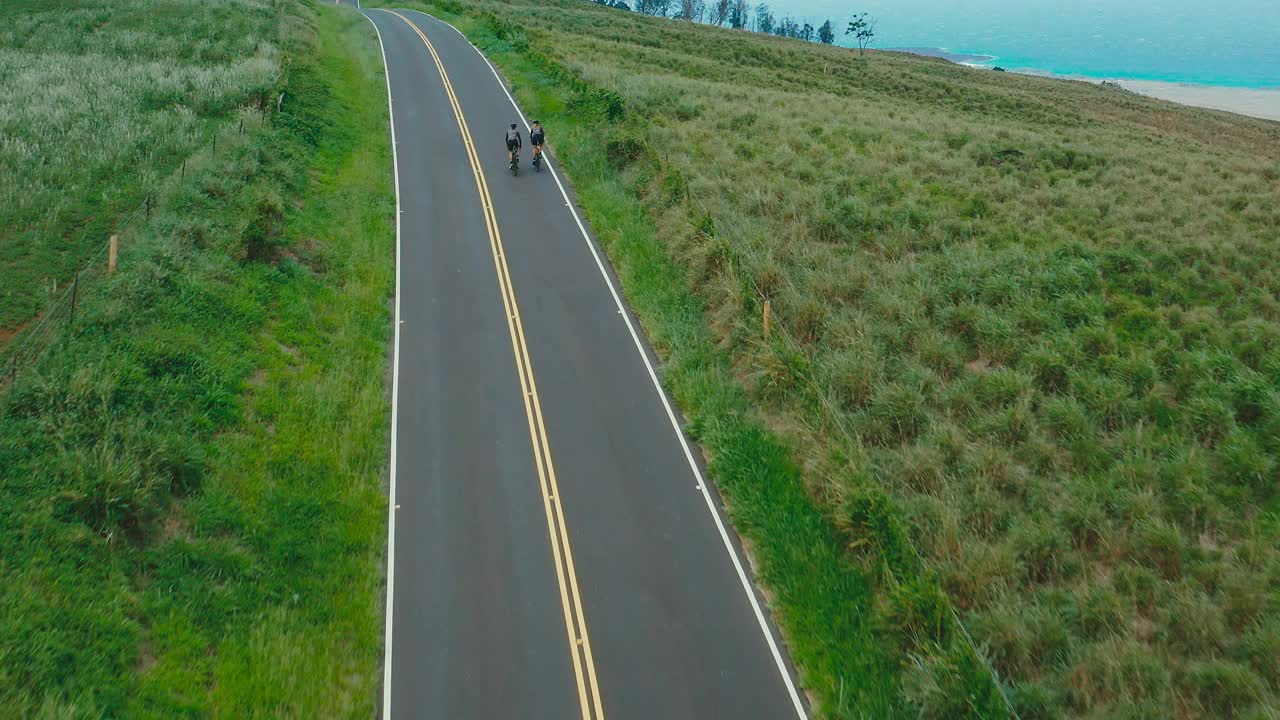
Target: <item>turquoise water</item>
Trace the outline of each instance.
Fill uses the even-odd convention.
[[[1139,79],[1254,88],[1280,87],[1280,0],[1222,0],[1192,3],[1187,0],[1017,0],[860,0],[853,9],[868,12],[879,21],[876,47],[940,47],[954,52],[995,55],[993,63],[1012,70],[1036,69],[1064,75]],[[770,4],[774,13],[820,22],[830,17],[841,33],[851,11],[850,5],[834,0],[778,0]]]

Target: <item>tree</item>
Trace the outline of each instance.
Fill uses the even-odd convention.
[[[687,21],[692,21],[696,20],[701,22],[705,13],[705,4],[704,0],[680,0],[680,4],[674,16],[675,18]]]
[[[741,29],[746,27],[748,22],[749,8],[747,4],[747,0],[732,0],[728,21],[731,28]]]
[[[831,21],[828,18],[824,23],[817,31],[818,40],[824,44],[833,44],[834,40],[834,32]]]
[[[815,32],[814,28],[809,22],[805,22],[799,32],[799,38],[808,41],[813,41]]]
[[[775,34],[782,37],[794,38],[798,36],[798,25],[789,15],[777,23],[775,30]]]
[[[713,4],[710,5],[710,15],[709,19],[712,25],[721,26],[729,19],[732,4],[732,0],[713,0]]]
[[[610,6],[617,9],[629,12],[631,9],[628,5],[624,0],[614,0]]]
[[[774,25],[774,21],[768,5],[762,2],[756,8],[756,31],[767,34],[773,32]]]
[[[874,40],[877,21],[869,17],[867,13],[862,13],[854,16],[854,20],[850,21],[845,34],[854,36],[858,44],[860,55],[865,55],[865,50]]]
[[[656,16],[666,16],[671,4],[671,0],[635,0],[635,11],[642,14]]]

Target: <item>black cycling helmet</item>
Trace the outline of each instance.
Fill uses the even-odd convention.
[[[530,121],[532,122],[532,124],[536,125],[540,124],[540,121],[535,119],[535,120]]]
[[[510,127],[512,128],[510,129],[515,129],[517,128],[517,124],[516,123],[512,123]]]

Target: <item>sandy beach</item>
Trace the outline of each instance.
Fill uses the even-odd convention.
[[[1118,78],[1110,78],[1127,90],[1152,97],[1186,105],[1226,111],[1257,118],[1280,121],[1280,87],[1263,89],[1206,85],[1186,83]],[[943,48],[923,47],[892,47],[885,50],[942,58],[952,62],[983,70],[992,70],[1000,63],[997,56],[981,54],[956,53]],[[1009,67],[1010,72],[1099,83],[1103,78],[1069,74],[1059,74],[1037,68]]]
[[[1014,68],[1009,72],[1097,83],[1106,81],[1119,83],[1125,90],[1185,105],[1220,110],[1257,118],[1280,121],[1280,88],[1261,89],[1120,78],[1108,79],[1075,75],[1057,74],[1033,68]],[[991,65],[981,65],[981,69],[991,69]]]
[[[1134,92],[1182,104],[1228,111],[1248,116],[1280,121],[1280,89],[1257,89],[1222,87],[1153,81],[1118,79],[1121,86]]]

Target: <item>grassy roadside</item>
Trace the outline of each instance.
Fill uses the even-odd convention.
[[[662,169],[633,161],[645,153],[616,121],[625,113],[618,95],[584,82],[531,47],[526,39],[494,17],[453,3],[386,2],[387,6],[418,7],[455,25],[497,65],[509,81],[524,110],[554,129],[554,152],[571,177],[587,217],[618,272],[628,300],[662,359],[662,380],[689,420],[688,430],[702,448],[733,523],[746,544],[805,687],[822,718],[884,718],[909,712],[900,674],[908,655],[885,644],[885,620],[896,624],[888,630],[908,636],[927,635],[931,626],[936,636],[905,641],[916,651],[937,654],[953,673],[938,676],[936,686],[919,688],[947,707],[943,715],[998,717],[1004,707],[977,657],[952,638],[936,594],[905,568],[889,613],[876,610],[877,572],[851,560],[845,549],[845,537],[808,497],[794,448],[759,421],[722,347],[718,347],[704,302],[689,290],[684,271],[659,237],[644,191]]]
[[[380,59],[368,23],[354,13],[323,4],[287,6],[279,28],[292,61],[283,109],[269,123],[198,163],[159,203],[151,222],[123,241],[120,273],[85,300],[79,320],[38,367],[0,400],[0,583],[0,712],[13,717],[366,717],[376,692],[381,643],[381,573],[385,511],[386,357],[393,272],[392,196],[385,96]]]

